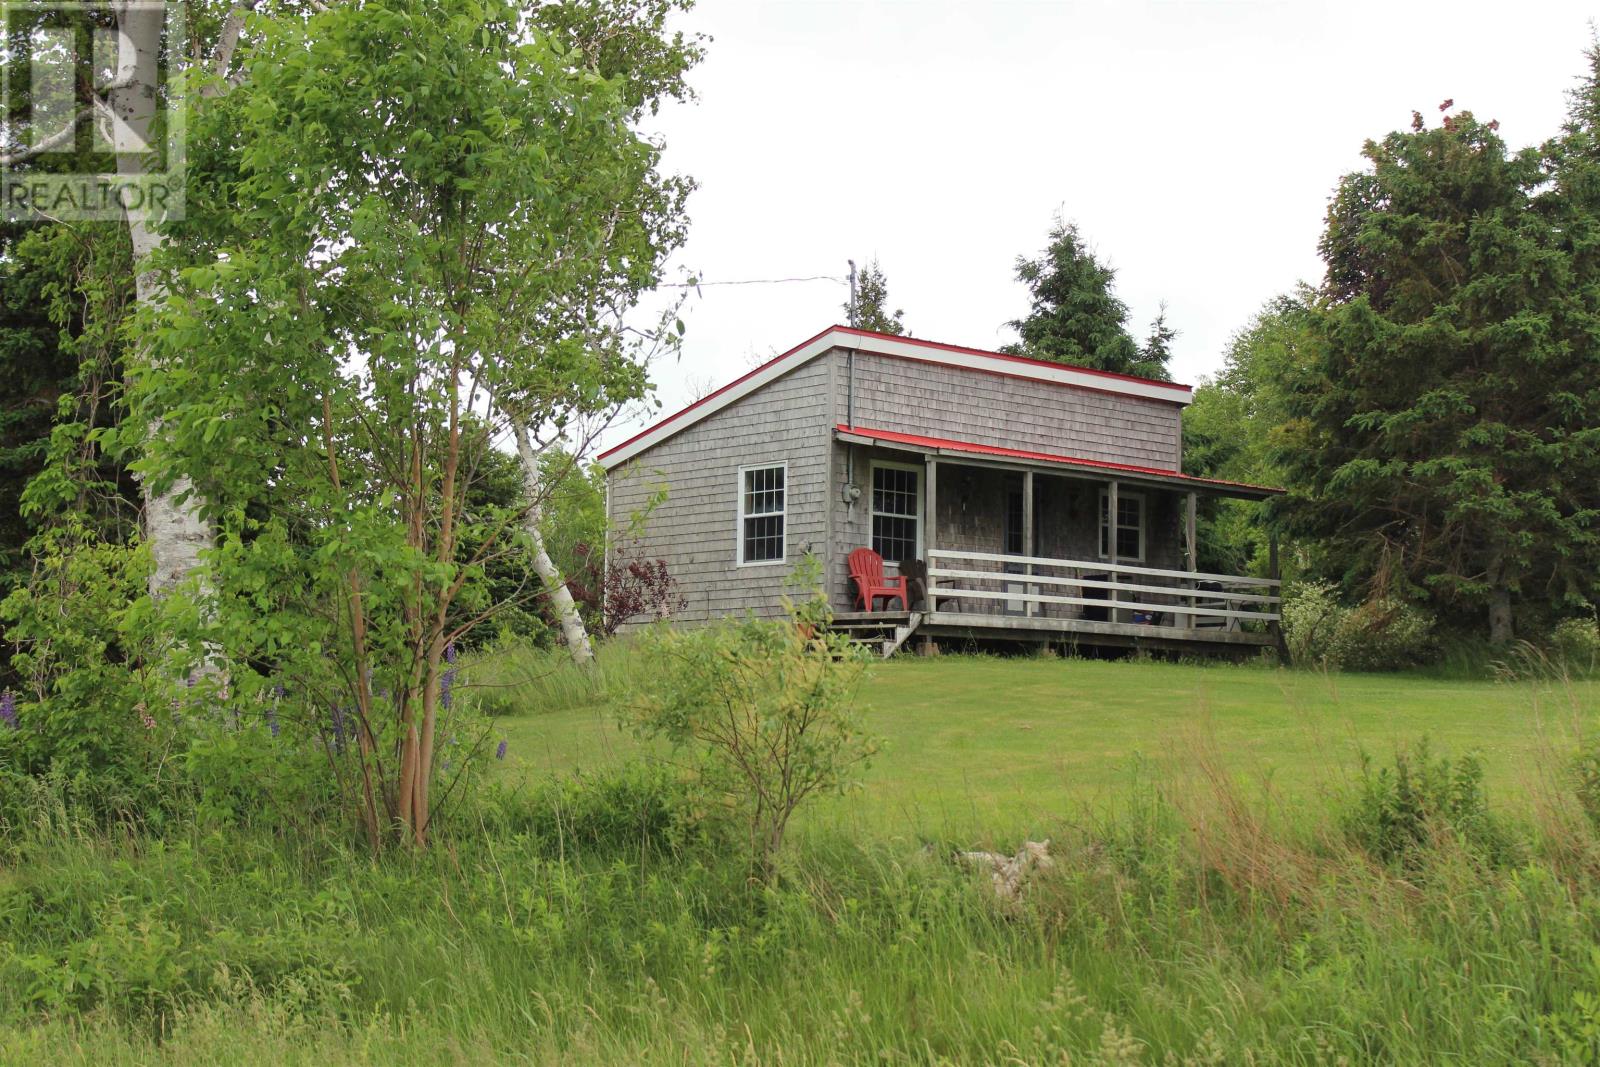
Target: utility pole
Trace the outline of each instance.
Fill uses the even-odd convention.
[[[849,325],[853,328],[858,326],[857,270],[854,259],[847,260],[849,271],[850,300],[849,305]]]

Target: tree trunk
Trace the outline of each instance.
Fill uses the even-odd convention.
[[[548,554],[542,535],[541,476],[536,455],[526,428],[519,423],[515,427],[516,442],[523,473],[524,488],[529,504],[524,520],[524,527],[532,545],[532,560],[535,571],[544,583],[565,642],[577,664],[584,667],[593,661],[593,652],[581,615],[564,578]]]
[[[1491,562],[1488,574],[1490,586],[1488,613],[1490,644],[1496,646],[1506,646],[1513,638],[1513,627],[1510,590],[1504,572],[1503,558],[1497,553]]]
[[[165,16],[162,6],[122,3],[115,9],[120,35],[118,71],[107,97],[111,117],[111,138],[116,153],[119,176],[137,177],[148,173],[152,124],[158,106],[159,52]],[[145,535],[156,563],[148,586],[153,597],[163,595],[200,569],[199,553],[213,546],[214,533],[202,519],[200,501],[188,479],[181,478],[165,492],[155,493],[146,486],[143,490]],[[146,306],[161,298],[163,292],[153,272],[145,268],[150,255],[162,246],[164,240],[140,211],[125,208],[134,261],[137,304]],[[147,352],[137,353],[139,363],[147,359]]]

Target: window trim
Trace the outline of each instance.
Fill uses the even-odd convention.
[[[875,472],[879,468],[909,471],[917,474],[914,512],[910,517],[915,523],[916,532],[913,558],[924,559],[925,534],[923,513],[925,503],[926,465],[885,460],[873,459],[869,461],[866,542],[872,548],[874,520],[879,515],[895,518],[909,517],[896,513],[881,513],[877,511],[873,491],[876,479]],[[900,561],[885,560],[885,566],[898,568]]]
[[[737,470],[736,497],[736,567],[763,567],[784,565],[787,561],[787,550],[788,536],[787,517],[790,486],[787,460],[776,462],[754,463],[739,466]],[[746,474],[751,471],[781,469],[783,473],[783,508],[775,512],[766,512],[750,515],[745,514],[746,484]],[[783,520],[780,557],[774,559],[750,561],[745,560],[746,543],[744,522],[747,518],[768,517],[779,515]]]
[[[1137,500],[1139,508],[1138,537],[1139,554],[1133,557],[1117,554],[1117,560],[1141,564],[1146,561],[1147,551],[1148,503],[1145,492],[1123,490],[1119,487],[1118,497],[1119,505],[1123,499]],[[1116,529],[1120,527],[1109,514],[1109,489],[1100,489],[1098,495],[1096,530],[1098,558],[1109,561],[1112,555],[1107,550],[1115,543],[1109,540],[1102,544],[1100,537],[1103,528],[1100,521],[1102,514],[1108,518],[1108,537],[1114,537]]]

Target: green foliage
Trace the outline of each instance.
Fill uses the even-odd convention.
[[[697,801],[670,768],[658,763],[635,762],[590,776],[580,773],[539,782],[526,791],[490,790],[476,808],[485,825],[497,833],[512,833],[544,857],[558,859],[569,854],[635,860],[642,854],[657,856],[677,855],[687,850],[703,853],[721,845],[714,823],[703,818]]]
[[[1326,552],[1326,571],[1354,591],[1428,601],[1461,619],[1477,613],[1492,642],[1509,642],[1518,605],[1586,607],[1600,590],[1600,515],[1591,492],[1600,475],[1600,349],[1592,340],[1600,306],[1600,264],[1589,250],[1600,229],[1600,186],[1590,130],[1579,106],[1567,135],[1543,149],[1509,153],[1494,124],[1460,111],[1432,130],[1421,121],[1366,146],[1368,170],[1345,177],[1331,206],[1321,246],[1328,273],[1312,321],[1315,337],[1311,358],[1289,384],[1288,422],[1278,450],[1292,489],[1285,511],[1291,532]],[[1577,100],[1600,93],[1593,76]]]
[[[770,875],[792,813],[811,796],[848,789],[854,773],[875,750],[876,741],[863,732],[852,694],[865,665],[865,654],[844,635],[826,628],[832,616],[821,588],[806,602],[790,605],[788,621],[726,621],[696,630],[656,627],[645,640],[646,679],[628,711],[633,728],[646,737],[664,738],[685,753],[703,802],[730,812],[746,824],[750,863]]]
[[[1552,629],[1550,640],[1551,650],[1565,669],[1574,673],[1590,673],[1600,667],[1600,623],[1593,617],[1564,619]]]
[[[1304,289],[1269,300],[1230,342],[1221,373],[1196,387],[1193,403],[1183,412],[1183,470],[1197,476],[1279,487],[1286,485],[1287,474],[1275,457],[1275,445],[1288,418],[1284,389],[1309,355],[1311,340],[1309,319],[1314,294]],[[1201,495],[1199,502],[1198,543],[1201,570],[1221,573],[1266,575],[1272,522],[1271,505]],[[1286,545],[1284,575],[1292,580],[1301,568],[1299,545]]]
[[[1381,862],[1416,868],[1441,841],[1453,841],[1494,866],[1509,866],[1522,861],[1521,848],[1506,823],[1490,811],[1484,784],[1483,760],[1474,752],[1452,759],[1432,754],[1426,737],[1412,746],[1396,751],[1392,767],[1373,768],[1371,757],[1362,750],[1360,779],[1342,814],[1342,826],[1349,839]]]
[[[1115,269],[1102,263],[1086,245],[1076,225],[1057,218],[1050,230],[1047,247],[1038,259],[1017,258],[1016,277],[1027,287],[1032,301],[1027,317],[1007,323],[1020,335],[1020,343],[1006,346],[1002,351],[1034,358],[1168,381],[1166,345],[1174,334],[1167,330],[1164,317],[1157,319],[1152,345],[1143,351],[1127,331],[1128,306],[1114,294]]]
[[[1337,588],[1328,583],[1302,582],[1286,588],[1281,609],[1281,626],[1292,664],[1307,667],[1337,667],[1336,638],[1349,611],[1340,601]]]
[[[1398,600],[1369,600],[1350,608],[1343,603],[1336,587],[1329,583],[1303,582],[1292,587],[1284,602],[1282,625],[1291,660],[1296,665],[1364,671],[1389,671],[1411,669],[1437,660],[1440,651],[1434,633],[1434,621],[1426,611]]]
[[[864,266],[857,279],[854,306],[847,300],[843,307],[849,321],[860,329],[897,336],[906,334],[902,309],[888,310],[887,279],[878,261],[875,257]]]
[[[161,268],[167,298],[142,321],[154,370],[139,377],[120,440],[157,489],[190,478],[218,529],[210,639],[230,663],[260,667],[237,678],[240,695],[282,682],[311,714],[338,707],[354,721],[355,771],[342,779],[356,791],[373,845],[399,837],[421,845],[443,789],[450,650],[481,625],[526,633],[541,585],[517,566],[524,501],[493,441],[515,423],[554,432],[642,397],[647,385],[638,342],[621,317],[658,280],[665,256],[682,241],[684,183],[658,173],[660,148],[633,127],[651,94],[676,84],[693,52],[679,39],[644,41],[674,4],[567,6],[541,12],[550,32],[530,31],[520,8],[471,0],[384,0],[374,5],[325,7],[304,20],[262,22],[245,82],[195,115],[188,220],[173,227]],[[661,70],[605,73],[619,53],[586,33],[633,35],[627,54],[656,54]]]

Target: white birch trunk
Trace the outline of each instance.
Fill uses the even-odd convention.
[[[112,140],[120,176],[139,176],[148,172],[152,121],[158,108],[159,51],[165,15],[158,5],[137,5],[126,3],[117,5],[116,14],[120,38],[118,72],[107,95]],[[180,479],[166,492],[154,493],[146,486],[143,490],[145,535],[156,563],[149,582],[151,596],[161,596],[200,570],[200,552],[213,546],[214,533],[202,519],[200,501],[187,478]],[[145,306],[161,298],[162,292],[154,273],[145,268],[150,255],[162,246],[163,239],[137,211],[126,213],[135,267],[136,301]],[[149,357],[146,351],[136,354],[141,363]]]
[[[541,478],[538,460],[526,428],[519,423],[515,427],[517,449],[522,468],[524,488],[529,504],[524,520],[524,528],[531,542],[533,569],[544,583],[565,642],[577,664],[584,667],[593,660],[593,652],[581,615],[564,578],[549,555],[542,536],[541,525],[542,515]]]

